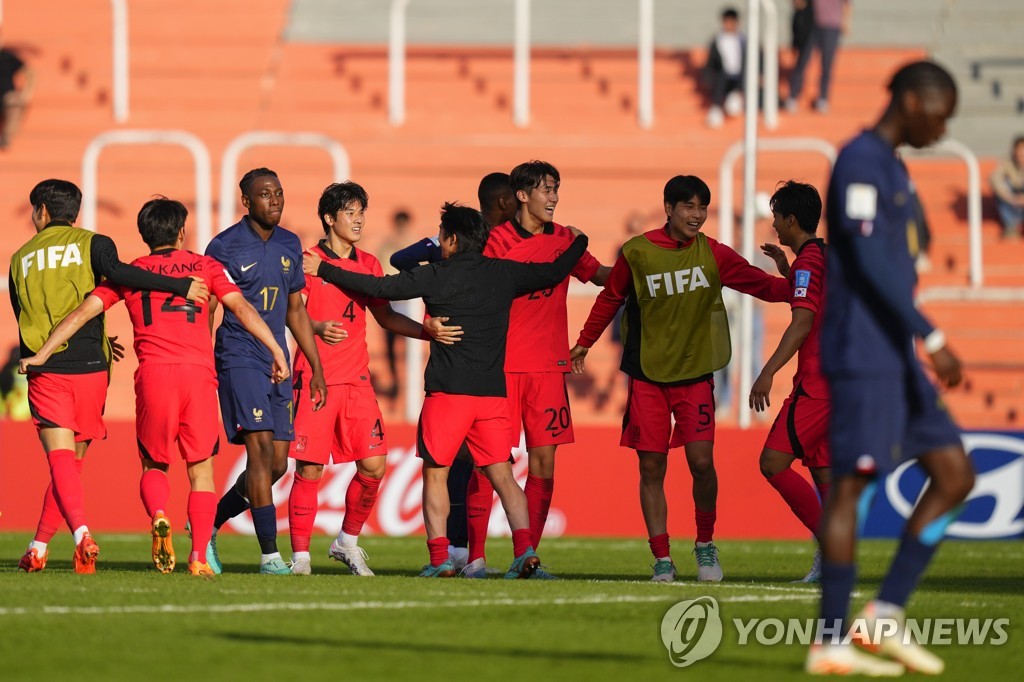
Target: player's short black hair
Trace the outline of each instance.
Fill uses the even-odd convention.
[[[478,188],[478,198],[481,212],[487,211],[491,207],[495,205],[502,196],[514,195],[509,174],[498,172],[494,172],[485,176],[481,181]]]
[[[697,197],[702,205],[709,205],[711,201],[711,191],[705,182],[697,176],[687,175],[679,175],[670,179],[666,184],[664,190],[664,202],[672,206],[680,202],[685,202]]]
[[[957,87],[955,80],[948,70],[933,61],[922,60],[902,66],[894,75],[888,86],[888,90],[895,97],[909,91],[919,92],[927,89],[931,89],[956,93]]]
[[[457,252],[465,252],[482,253],[489,234],[489,229],[481,213],[475,209],[447,201],[441,208],[441,226],[446,236],[457,235]]]
[[[345,208],[354,201],[358,201],[364,210],[368,208],[368,196],[364,188],[355,182],[348,181],[340,183],[333,183],[325,188],[320,198],[317,211],[325,234],[331,229],[324,216],[329,215],[334,216],[339,211]]]
[[[739,21],[739,13],[736,9],[732,7],[728,7],[721,12],[721,18],[723,21],[729,19]]]
[[[81,205],[82,191],[73,183],[65,180],[55,179],[48,179],[39,183],[31,190],[29,200],[34,211],[45,205],[52,220],[64,221],[72,223],[77,219]]]
[[[553,177],[556,183],[560,183],[560,174],[552,164],[543,161],[534,160],[520,164],[512,169],[509,177],[513,193],[523,190],[528,193],[542,184],[547,176]]]
[[[801,229],[808,234],[815,234],[819,223],[822,209],[822,203],[819,193],[812,185],[791,180],[779,184],[780,185],[770,199],[771,210],[783,216],[791,215],[795,217]]]
[[[181,202],[162,196],[158,196],[144,203],[137,216],[137,224],[139,232],[143,240],[151,249],[174,244],[180,231],[184,226],[189,212]]]
[[[268,176],[278,178],[277,172],[264,167],[259,168],[253,169],[244,174],[239,183],[242,194],[248,196],[250,190],[256,179]]]

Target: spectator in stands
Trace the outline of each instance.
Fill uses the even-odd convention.
[[[798,62],[801,56],[810,46],[810,38],[814,20],[812,0],[793,0],[793,11],[791,27],[791,45],[796,59]]]
[[[789,85],[789,97],[786,102],[786,110],[795,113],[804,82],[804,73],[813,49],[817,49],[820,55],[821,71],[819,92],[814,106],[819,113],[827,113],[829,109],[829,96],[832,68],[841,35],[848,30],[850,17],[850,0],[809,0],[812,6],[813,22],[808,44],[799,53],[797,62],[790,76]],[[798,6],[800,0],[794,0],[794,9]]]
[[[12,51],[3,47],[2,33],[0,35],[0,115],[2,126],[0,130],[0,149],[6,148],[18,130],[23,111],[31,99],[35,80],[34,72]]]
[[[999,216],[1002,227],[1002,234],[1005,239],[1019,239],[1024,225],[1024,135],[1015,138],[1012,145],[1010,157],[999,165],[991,176],[991,185],[996,198]]]
[[[397,210],[393,216],[391,232],[380,247],[378,255],[385,275],[396,275],[399,271],[390,263],[391,255],[408,245],[408,228],[411,222],[411,215],[405,210]],[[397,364],[399,337],[389,330],[385,330],[385,335],[388,369],[391,376],[391,384],[389,389],[380,392],[394,401],[399,392],[400,384],[397,368]],[[393,305],[394,309],[401,314],[409,316],[410,308],[408,301],[396,301]],[[400,347],[404,348],[404,340]]]
[[[745,44],[745,36],[739,29],[739,15],[736,9],[728,8],[721,13],[721,28],[711,41],[708,50],[708,56],[704,76],[710,91],[711,106],[708,113],[707,125],[712,128],[719,128],[724,121],[725,115],[734,116],[742,112],[742,97]]]

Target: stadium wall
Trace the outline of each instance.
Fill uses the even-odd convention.
[[[646,537],[637,499],[638,474],[632,452],[618,446],[619,429],[609,427],[581,427],[576,430],[577,443],[559,449],[557,486],[548,523],[548,535]],[[720,490],[716,538],[793,539],[808,538],[807,532],[759,473],[757,461],[767,431],[720,428],[715,441]],[[960,519],[949,529],[952,536],[974,539],[1024,537],[1024,433],[971,433],[964,434],[979,473],[977,486]],[[132,422],[110,422],[108,438],[91,446],[83,475],[90,526],[101,532],[143,532],[149,525],[138,496],[139,466]],[[0,528],[7,531],[33,530],[49,475],[33,429],[29,422],[0,422],[1,470],[7,473],[0,482]],[[420,462],[415,456],[415,426],[403,424],[388,429],[388,470],[366,532],[399,536],[422,534]],[[901,469],[883,485],[865,527],[866,536],[895,537],[925,484],[919,470],[915,467]],[[691,480],[680,451],[673,455],[666,484],[670,508],[670,533],[679,538],[694,536]],[[341,526],[346,488],[354,472],[354,464],[329,467],[321,486],[317,530],[333,535]],[[223,492],[245,466],[242,447],[227,445],[216,458],[217,491]],[[184,524],[188,482],[182,465],[171,468],[172,500],[170,515],[178,527]],[[274,487],[280,530],[287,532],[287,498],[291,483],[291,472]],[[490,523],[491,535],[508,535],[508,528],[497,502]],[[515,451],[517,477],[524,480],[527,470],[522,443]],[[231,531],[253,533],[247,513],[231,522]]]

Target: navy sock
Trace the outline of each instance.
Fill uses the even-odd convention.
[[[904,606],[917,585],[921,576],[928,565],[938,545],[928,545],[923,543],[916,537],[906,534],[902,538],[901,544],[883,581],[878,595],[878,599],[900,606]]]
[[[277,527],[276,510],[274,505],[270,504],[265,506],[251,509],[251,513],[255,531],[261,550],[261,554],[271,554],[277,552]]]
[[[228,520],[237,516],[245,511],[249,508],[249,503],[238,491],[238,480],[236,484],[231,487],[218,502],[216,514],[214,522],[214,528],[218,529],[224,525]]]
[[[830,637],[841,637],[845,634],[850,598],[856,579],[856,564],[835,564],[823,560],[821,579],[821,603],[820,616],[825,633],[825,640],[829,641]]]
[[[447,536],[452,546],[464,548],[468,547],[468,537],[466,504],[467,490],[473,469],[473,464],[471,460],[465,460],[457,457],[449,470],[448,482],[448,488],[450,503],[450,511],[447,522]]]

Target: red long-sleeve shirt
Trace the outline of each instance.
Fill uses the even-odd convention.
[[[634,289],[632,270],[621,253],[615,262],[604,288],[598,295],[577,341],[577,345],[590,348],[614,317],[619,308],[625,303],[630,332],[623,341],[624,349],[621,369],[632,377],[647,380],[640,367],[640,329],[643,322]],[[733,249],[707,237],[713,253],[722,285],[768,302],[788,302],[790,298],[790,288],[787,279],[770,275],[749,263]],[[669,236],[667,226],[647,232],[643,236],[656,245],[665,248],[688,249],[695,241],[681,242]],[[679,342],[686,342],[684,335]]]

